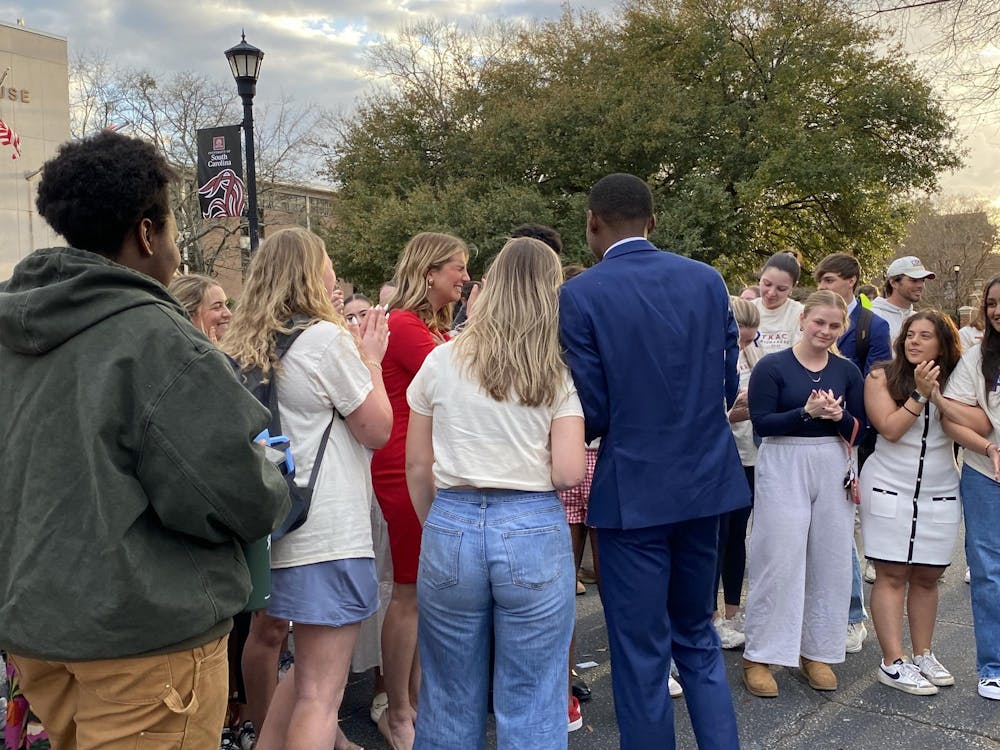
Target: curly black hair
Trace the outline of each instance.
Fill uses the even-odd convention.
[[[65,143],[54,157],[43,165],[36,201],[37,209],[53,229],[64,237],[74,247],[114,258],[118,256],[127,233],[144,218],[151,219],[157,232],[162,228],[170,212],[168,186],[178,175],[152,144],[110,131],[104,131],[90,138]]]
[[[563,250],[563,245],[561,236],[554,228],[539,224],[530,223],[520,225],[511,231],[510,238],[527,237],[537,239],[545,243],[557,254],[561,254]]]

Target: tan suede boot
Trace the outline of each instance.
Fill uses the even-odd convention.
[[[824,663],[801,657],[800,662],[801,669],[807,678],[809,684],[813,689],[823,691],[832,691],[837,689],[838,685],[837,677],[829,665]]]
[[[748,691],[754,696],[766,698],[778,697],[778,687],[768,665],[751,661],[743,658],[743,680]]]

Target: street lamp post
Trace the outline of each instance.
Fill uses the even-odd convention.
[[[230,65],[244,109],[243,123],[246,161],[246,183],[248,199],[248,224],[251,254],[259,246],[259,235],[255,163],[254,136],[252,106],[261,64],[264,54],[261,50],[247,43],[243,31],[240,44],[226,50],[225,55]]]
[[[961,266],[957,264],[952,268],[955,279],[955,285],[954,283],[955,292],[956,323],[960,326],[961,324],[960,312],[961,300],[959,288],[959,279]]]

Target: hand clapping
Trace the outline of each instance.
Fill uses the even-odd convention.
[[[362,357],[376,364],[380,364],[386,351],[389,335],[386,316],[383,306],[374,306],[359,324],[351,323],[347,326],[356,337]]]
[[[843,417],[843,397],[836,397],[832,390],[813,389],[804,407],[807,413],[814,419],[827,419],[838,423]]]
[[[914,369],[915,389],[924,397],[930,399],[939,388],[938,380],[941,370],[940,366],[935,364],[934,360],[928,360],[918,363]]]

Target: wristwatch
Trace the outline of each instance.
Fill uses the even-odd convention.
[[[799,411],[800,418],[805,422],[812,421],[813,417],[808,413],[805,407],[801,407]]]
[[[918,390],[914,390],[910,395],[910,398],[917,402],[921,404],[925,404],[928,402],[928,398],[922,395]]]

